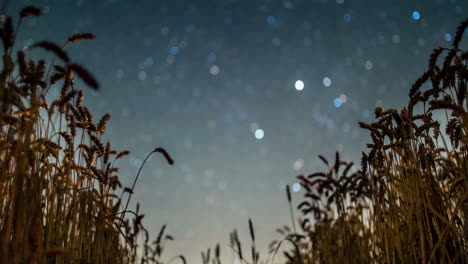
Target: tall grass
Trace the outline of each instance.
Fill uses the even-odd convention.
[[[305,200],[297,207],[302,213],[300,224],[302,233],[280,231],[301,249],[283,252],[289,263],[468,263],[468,95],[467,91],[468,71],[468,52],[461,50],[458,45],[468,24],[466,19],[459,25],[451,48],[436,48],[430,57],[428,69],[409,89],[409,104],[400,110],[375,108],[376,122],[369,124],[359,123],[360,127],[370,132],[372,142],[367,145],[369,151],[362,154],[361,169],[351,174],[353,164],[341,161],[337,151],[334,164],[330,164],[324,157],[318,156],[328,167],[328,171],[297,176],[305,190]],[[445,59],[438,59],[445,53]]]
[[[116,161],[128,155],[128,151],[118,152],[112,149],[110,143],[101,141],[110,115],[106,114],[96,121],[84,103],[84,92],[75,88],[75,77],[79,78],[92,89],[100,89],[97,80],[83,67],[74,63],[65,51],[67,46],[79,42],[93,39],[94,35],[89,33],[72,35],[62,46],[46,41],[41,41],[24,50],[13,52],[16,35],[22,22],[29,17],[41,15],[41,9],[30,6],[21,10],[19,20],[14,27],[13,17],[7,17],[0,29],[0,35],[3,46],[2,68],[0,75],[0,263],[137,263],[159,263],[165,242],[173,238],[164,234],[164,226],[155,241],[150,242],[148,232],[142,224],[143,215],[139,211],[139,206],[134,210],[129,210],[128,205],[140,172],[131,188],[123,188],[118,176],[119,168],[114,165]],[[54,56],[50,65],[43,60],[35,61],[27,58],[38,49],[43,49]],[[60,97],[50,102],[46,100],[47,93],[53,85],[60,86]],[[164,149],[157,148],[149,154],[160,152],[170,165],[174,164],[172,159]],[[120,209],[125,192],[128,196],[124,209]],[[139,237],[143,237],[143,244],[138,245]],[[127,218],[128,214],[133,215],[132,219]]]

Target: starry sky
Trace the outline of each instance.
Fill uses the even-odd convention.
[[[78,43],[66,49],[74,60],[88,68],[100,82],[102,88],[97,93],[85,88],[85,103],[98,118],[107,112],[112,114],[105,139],[110,141],[115,150],[131,150],[131,155],[120,161],[122,182],[127,186],[131,184],[145,156],[157,146],[165,147],[175,161],[175,167],[168,166],[160,155],[153,155],[143,169],[132,201],[139,201],[145,214],[144,223],[155,237],[163,223],[176,239],[166,247],[165,261],[178,254],[184,254],[191,263],[201,263],[200,251],[220,243],[227,260],[233,254],[228,247],[230,231],[237,228],[244,245],[249,245],[248,218],[252,218],[260,251],[264,257],[269,242],[280,237],[273,229],[284,224],[290,225],[289,211],[285,195],[285,184],[292,185],[295,205],[301,200],[302,192],[294,176],[326,169],[316,156],[320,154],[331,159],[337,149],[345,160],[358,162],[368,140],[367,132],[357,127],[357,121],[372,122],[374,107],[399,108],[407,104],[408,89],[425,69],[432,49],[441,46],[448,46],[460,21],[467,17],[467,3],[460,0],[214,0],[18,0],[11,2],[7,12],[16,15],[23,6],[32,4],[44,8],[44,16],[25,20],[18,37],[17,48],[27,47],[37,41],[48,40],[63,44],[71,34],[91,32],[98,36],[94,41]],[[53,96],[58,94],[58,88],[49,92]]]

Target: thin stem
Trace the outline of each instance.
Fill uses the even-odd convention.
[[[129,197],[128,197],[126,205],[123,211],[127,211],[128,206],[132,195],[134,191],[135,186],[140,174],[143,167],[147,160],[154,152],[150,152],[146,157],[143,162],[139,169],[135,179],[132,185],[131,192],[129,193]]]
[[[134,181],[132,185],[131,192],[129,192],[129,196],[126,203],[125,207],[122,214],[120,216],[118,226],[118,230],[120,230],[125,214],[127,211],[128,206],[132,195],[134,191],[135,186],[140,174],[143,167],[147,160],[155,151],[153,151],[149,153],[144,160],[138,171]],[[124,193],[124,191],[122,194],[122,198]]]
[[[297,232],[295,224],[294,215],[292,205],[292,199],[290,191],[289,185],[286,185],[286,192],[289,206],[291,219],[293,228],[295,234],[297,234]]]

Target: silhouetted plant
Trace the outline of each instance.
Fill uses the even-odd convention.
[[[148,232],[142,224],[143,214],[140,214],[138,203],[135,211],[127,210],[141,167],[132,187],[123,189],[121,196],[116,192],[123,187],[118,176],[119,168],[114,166],[116,161],[129,154],[129,151],[118,152],[112,149],[110,143],[101,141],[111,114],[105,114],[96,124],[88,108],[83,104],[84,92],[75,88],[75,75],[92,89],[99,90],[99,83],[85,68],[73,62],[64,49],[67,45],[96,38],[90,33],[72,35],[62,46],[46,41],[40,41],[16,53],[16,58],[12,56],[16,35],[23,20],[41,14],[41,9],[30,6],[21,10],[16,28],[10,15],[0,27],[0,36],[3,46],[3,62],[0,78],[0,263],[162,263],[161,256],[165,243],[174,239],[169,235],[164,235],[164,225],[157,239],[150,244]],[[53,53],[52,63],[48,65],[45,60],[34,61],[28,58],[37,48]],[[60,97],[49,103],[46,99],[46,94],[53,85],[60,85]],[[171,166],[174,162],[164,148],[156,148],[152,153],[160,152]],[[120,211],[122,198],[125,192],[129,194],[124,210]],[[143,249],[139,248],[138,237],[144,235]],[[134,218],[124,217],[130,212]],[[184,256],[175,256],[185,262]],[[56,58],[61,62],[56,64]]]
[[[430,57],[428,70],[410,87],[408,105],[401,110],[376,108],[375,115],[377,121],[370,124],[359,122],[360,127],[370,131],[372,143],[368,144],[369,152],[362,155],[361,170],[350,173],[353,164],[340,161],[338,152],[333,166],[326,172],[297,176],[305,190],[305,200],[297,206],[304,217],[300,222],[303,235],[293,241],[301,250],[284,251],[289,263],[468,263],[468,97],[467,89],[468,73],[468,53],[458,47],[468,23],[468,18],[459,25],[451,48],[436,48]],[[277,230],[289,239],[294,233],[287,228]],[[441,126],[435,115],[445,116],[445,130]],[[440,66],[436,61],[445,50],[447,54]],[[329,167],[328,162],[323,156],[318,157]],[[270,247],[277,245],[276,240]]]

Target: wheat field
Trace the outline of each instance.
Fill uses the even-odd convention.
[[[291,226],[284,226],[275,230],[282,238],[271,242],[269,256],[260,256],[256,242],[255,223],[248,219],[250,239],[244,247],[235,229],[230,235],[230,246],[222,250],[234,252],[239,263],[277,263],[281,257],[288,263],[468,263],[468,92],[468,53],[459,47],[468,21],[464,20],[457,29],[450,48],[435,48],[429,59],[427,70],[410,86],[407,106],[401,109],[375,109],[376,121],[370,124],[359,123],[360,127],[368,131],[372,139],[363,153],[359,171],[352,171],[353,164],[341,160],[338,151],[333,162],[319,156],[328,170],[297,177],[305,191],[304,199],[293,209],[290,188],[286,185],[286,197],[291,217]],[[156,146],[145,158],[131,186],[123,187],[119,179],[118,161],[131,153],[127,150],[117,151],[101,139],[111,116],[107,114],[95,119],[85,104],[84,91],[75,86],[75,77],[80,79],[91,89],[100,89],[98,81],[85,67],[73,62],[66,50],[68,46],[96,38],[92,33],[74,34],[60,45],[47,41],[40,41],[22,50],[14,50],[16,34],[24,20],[42,13],[40,8],[29,6],[22,9],[18,17],[8,16],[0,27],[0,35],[3,46],[2,66],[0,77],[0,263],[192,263],[201,261],[186,259],[183,255],[163,256],[166,243],[174,239],[163,227],[153,239],[142,223],[144,216],[139,207],[130,208],[129,204],[142,168],[152,154],[159,154],[171,166],[175,162],[165,149]],[[201,253],[202,264],[221,264],[220,244]],[[51,53],[55,57],[50,62],[29,59],[30,55],[39,50]],[[60,87],[59,97],[49,102],[46,95],[52,86]]]

